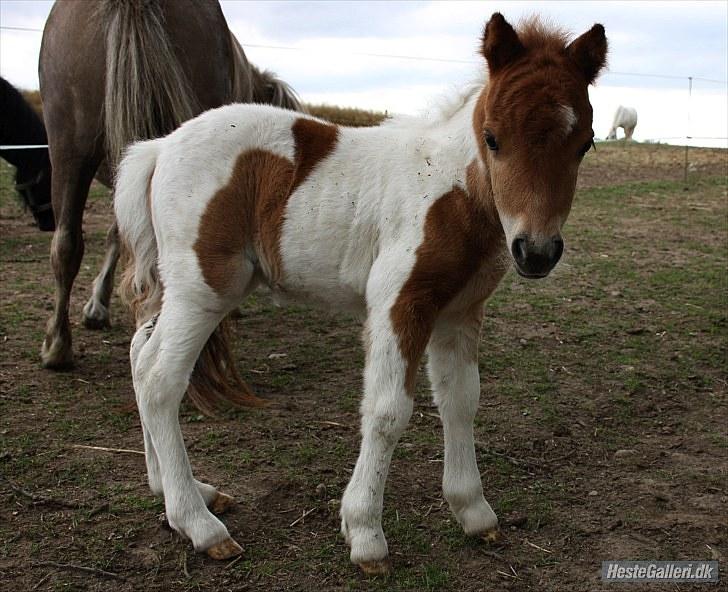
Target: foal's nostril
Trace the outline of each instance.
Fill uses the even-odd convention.
[[[527,243],[527,239],[523,237],[519,237],[513,240],[512,247],[512,254],[515,261],[520,265],[524,265],[528,257]]]

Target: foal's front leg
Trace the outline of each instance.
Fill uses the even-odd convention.
[[[442,319],[434,329],[428,348],[428,374],[444,430],[444,451],[443,494],[456,518],[468,535],[481,536],[489,540],[495,540],[498,535],[498,519],[483,495],[481,480],[477,465],[474,445],[473,422],[478,407],[480,388],[477,354],[480,324],[480,313],[469,319]]]
[[[364,397],[361,404],[361,431],[362,439],[360,452],[353,474],[344,494],[341,507],[341,531],[351,548],[350,559],[369,574],[386,573],[389,569],[387,544],[381,524],[384,489],[393,450],[412,413],[413,403],[412,397],[405,391],[405,376],[406,366],[391,326],[388,309],[369,314],[365,340],[368,344],[364,377]]]

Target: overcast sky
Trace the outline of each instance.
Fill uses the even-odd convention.
[[[609,70],[591,90],[597,137],[605,137],[618,104],[636,107],[640,116],[635,137],[642,140],[685,135],[688,127],[692,136],[728,137],[726,82],[728,75],[728,1],[618,2],[614,1],[516,2],[249,2],[225,0],[221,3],[230,27],[245,47],[249,59],[261,67],[272,69],[293,86],[305,101],[410,113],[426,108],[429,101],[476,77],[484,64],[477,51],[483,24],[496,9],[514,23],[526,15],[536,13],[579,35],[598,21],[605,26],[610,45]],[[0,74],[18,86],[36,89],[40,33],[0,29]],[[0,26],[42,29],[53,2],[28,0],[0,0]],[[365,56],[361,53],[452,59],[462,63]],[[693,95],[688,103],[688,76],[716,80],[721,82],[693,81]],[[684,79],[628,75],[624,73],[670,75]],[[728,147],[727,140],[695,142]],[[260,48],[252,45],[282,46],[295,49]]]

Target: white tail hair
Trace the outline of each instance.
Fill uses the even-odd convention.
[[[159,140],[152,140],[137,143],[129,147],[118,169],[115,190],[114,207],[124,254],[127,259],[120,288],[121,297],[133,312],[137,328],[158,312],[161,306],[162,287],[157,274],[157,245],[150,210],[150,200],[151,180],[156,164]]]

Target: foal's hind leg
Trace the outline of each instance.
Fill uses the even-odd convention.
[[[190,538],[196,550],[205,551],[214,559],[223,559],[240,553],[241,549],[230,536],[226,528],[206,507],[218,492],[194,479],[186,452],[178,418],[179,406],[187,387],[192,370],[203,346],[226,312],[203,311],[199,306],[183,297],[176,297],[169,289],[165,295],[165,303],[153,332],[137,355],[132,351],[134,385],[142,423],[147,435],[147,458],[151,487],[158,487],[159,483],[154,483],[156,470],[161,478],[161,487],[164,494],[167,519],[174,529]],[[145,339],[143,325],[134,337],[137,342]]]
[[[484,537],[489,540],[495,540],[498,535],[498,519],[484,497],[474,449],[473,422],[478,406],[480,386],[477,358],[481,311],[477,310],[470,318],[454,319],[442,319],[435,327],[428,348],[428,373],[443,427],[445,450],[444,456],[443,493],[450,507],[466,534]]]
[[[110,326],[109,306],[113,289],[115,269],[119,258],[119,240],[117,224],[114,220],[108,231],[106,239],[106,252],[102,268],[93,282],[92,295],[83,308],[83,321],[85,326],[90,329],[102,329]]]
[[[163,489],[161,471],[158,457],[148,429],[141,421],[144,441],[145,455],[149,486],[154,495],[163,495]],[[206,504],[213,513],[219,514],[223,512],[234,503],[233,497],[218,491],[210,485],[195,480],[197,488]],[[136,382],[136,371],[138,359],[143,347],[149,339],[156,324],[157,318],[156,316],[141,326],[132,339],[130,351],[132,374]]]

